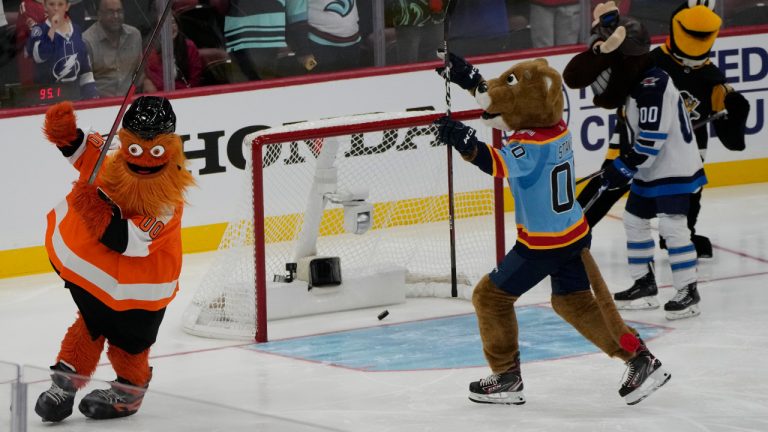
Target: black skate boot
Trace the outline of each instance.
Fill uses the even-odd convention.
[[[142,403],[144,395],[148,386],[143,387],[137,387],[133,385],[128,381],[122,378],[118,377],[116,381],[110,382],[110,389],[102,389],[94,390],[83,398],[77,408],[87,417],[94,419],[108,419],[124,417],[135,414],[139,409]]]
[[[652,309],[658,308],[660,304],[657,298],[658,290],[655,279],[655,275],[652,263],[648,263],[648,272],[639,279],[635,280],[634,284],[628,289],[614,294],[614,299],[617,309],[624,310],[629,310]]]
[[[664,306],[667,320],[672,320],[698,316],[700,314],[700,310],[698,304],[700,300],[696,282],[692,282],[683,288],[677,291],[677,294],[669,301]]]
[[[671,374],[662,368],[661,362],[653,356],[643,343],[635,356],[635,357],[626,362],[627,366],[627,377],[619,390],[619,395],[625,400],[628,405],[633,405],[638,403],[647,397],[653,392],[668,382],[671,378]]]
[[[470,383],[469,388],[469,399],[475,403],[510,404],[521,405],[525,403],[525,399],[522,392],[523,385],[518,362],[518,366],[512,368],[508,371],[500,374],[493,374],[483,379]]]
[[[74,403],[76,389],[71,379],[67,374],[74,374],[75,371],[63,363],[59,361],[56,365],[51,366],[51,370],[57,372],[51,375],[52,381],[51,387],[40,395],[37,400],[35,407],[35,412],[41,417],[44,422],[59,422],[71,415]]]
[[[713,250],[712,245],[710,241],[707,237],[699,235],[693,235],[691,239],[693,243],[697,253],[697,257],[703,259],[709,259],[713,258]]]

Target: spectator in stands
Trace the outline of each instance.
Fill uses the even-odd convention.
[[[175,63],[174,71],[175,83],[175,89],[190,88],[200,86],[201,74],[203,67],[202,59],[194,42],[187,38],[179,29],[177,16],[174,16],[171,27],[172,28],[173,52]],[[144,88],[148,91],[167,90],[164,88],[162,55],[160,49],[155,49],[149,56],[147,62],[146,77],[144,80]]]
[[[92,61],[92,67],[97,89],[100,97],[124,96],[130,87],[133,74],[141,61],[142,49],[142,38],[139,30],[124,23],[124,12],[122,0],[99,0],[97,13],[98,21],[83,33],[83,37]],[[136,85],[140,89],[144,78],[138,77]]]
[[[248,0],[231,0],[230,8],[224,22],[224,28],[227,48],[246,76],[251,80],[274,78],[289,74],[284,69],[278,66],[278,53],[291,50],[290,57],[295,59],[303,71],[310,71],[318,64],[310,50],[308,35],[308,13],[307,0],[286,0],[282,2],[272,2]]]
[[[580,0],[530,0],[530,20],[532,44],[534,48],[574,44],[578,43],[581,21],[581,7]]]
[[[146,40],[151,33],[157,20],[157,13],[154,5],[156,0],[130,0],[124,3],[124,19],[125,23],[136,28],[140,31],[142,38]]]
[[[436,51],[443,46],[444,33],[443,22],[445,6],[447,2],[443,0],[388,0],[385,4],[385,20],[388,27],[394,27],[397,61],[389,61],[388,64],[401,64],[436,60]]]
[[[315,72],[329,72],[356,68],[360,66],[361,35],[359,29],[359,16],[356,2],[341,3],[330,0],[308,0],[308,16],[310,49],[318,63]]]
[[[471,2],[465,1],[456,2],[450,20],[449,50],[454,53],[463,57],[475,55],[498,53],[509,50],[510,44],[510,31],[506,0],[476,0]]]
[[[22,55],[17,55],[17,60],[20,82],[25,85],[34,84],[34,75],[35,63],[26,52],[25,48],[31,32],[32,28],[39,24],[44,22],[46,18],[46,12],[41,0],[23,0],[19,7],[19,16],[17,20],[16,31],[16,48],[18,53],[22,53]]]
[[[69,0],[44,0],[43,4],[48,17],[46,21],[33,27],[26,48],[26,52],[34,61],[36,66],[34,71],[35,83],[40,84],[54,84],[70,86],[74,89],[79,89],[81,99],[89,99],[98,97],[87,49],[80,30],[68,17]]]

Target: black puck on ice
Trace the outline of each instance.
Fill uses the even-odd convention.
[[[388,310],[383,310],[378,316],[378,320],[382,320],[388,316],[389,314]]]

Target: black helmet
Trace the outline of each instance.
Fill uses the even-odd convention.
[[[176,118],[171,105],[168,99],[162,97],[150,96],[142,96],[133,101],[133,102],[125,114],[122,121],[122,127],[144,139],[150,140],[159,134],[174,133],[176,126]]]

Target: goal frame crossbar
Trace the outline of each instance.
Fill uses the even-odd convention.
[[[255,342],[262,343],[268,341],[267,320],[267,302],[266,249],[263,164],[263,147],[268,145],[296,141],[344,136],[354,133],[363,133],[412,127],[418,125],[427,126],[446,114],[435,112],[427,114],[404,117],[356,122],[352,121],[346,124],[311,127],[289,131],[269,133],[270,129],[265,129],[245,137],[244,144],[251,144],[252,177],[254,249],[256,327]],[[493,195],[496,206],[494,213],[494,222],[496,235],[495,248],[496,262],[501,262],[506,252],[504,242],[504,206],[503,179],[493,178]],[[466,110],[451,112],[451,118],[463,121],[480,119],[483,110]],[[496,148],[501,148],[502,143],[501,131],[492,129],[492,145]],[[356,116],[350,116],[349,120],[354,120]]]

